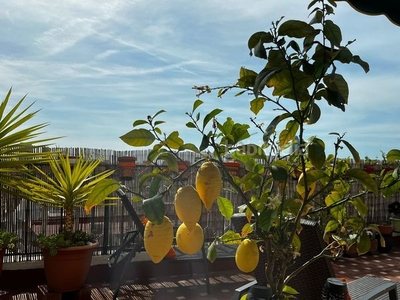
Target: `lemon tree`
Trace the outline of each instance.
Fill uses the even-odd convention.
[[[392,195],[400,189],[398,167],[400,159],[400,151],[395,149],[388,152],[388,159],[397,166],[387,173],[370,175],[357,165],[360,161],[359,153],[343,134],[334,132],[335,124],[329,121],[335,141],[330,148],[320,136],[308,135],[307,126],[317,126],[324,117],[321,103],[326,102],[332,109],[336,108],[344,112],[349,102],[349,86],[340,71],[341,64],[353,64],[368,72],[370,66],[358,56],[351,53],[350,46],[355,41],[343,41],[340,27],[329,18],[335,11],[336,2],[331,0],[312,0],[308,7],[311,11],[309,21],[279,19],[273,22],[270,30],[256,32],[249,37],[247,44],[250,54],[260,60],[259,71],[243,67],[233,76],[234,84],[220,87],[194,86],[196,98],[187,112],[186,128],[192,131],[191,138],[198,137],[195,143],[185,141],[178,130],[164,132],[165,121],[160,117],[167,111],[161,110],[143,119],[134,120],[132,129],[120,137],[126,143],[134,147],[152,147],[147,158],[155,167],[153,171],[140,177],[139,189],[150,192],[139,196],[147,208],[146,216],[164,216],[162,200],[181,183],[187,171],[179,172],[178,164],[184,151],[194,152],[198,159],[189,166],[198,170],[195,182],[195,187],[207,213],[213,209],[213,204],[216,200],[222,216],[230,221],[234,210],[243,212],[249,221],[240,234],[230,230],[215,238],[208,248],[208,260],[215,261],[217,251],[215,247],[218,243],[237,244],[236,262],[239,269],[249,272],[258,264],[257,255],[265,255],[265,275],[273,294],[273,299],[288,299],[296,293],[290,286],[290,281],[301,269],[290,273],[289,268],[301,253],[302,247],[299,235],[302,229],[301,219],[317,220],[321,226],[326,241],[334,240],[319,256],[339,255],[347,248],[355,244],[359,253],[367,252],[369,245],[365,230],[368,208],[364,202],[363,196],[368,193],[377,194],[381,192],[386,196]],[[230,113],[236,99],[228,98],[233,90],[235,97],[245,97],[249,103],[248,122],[239,122]],[[201,96],[215,92],[220,99],[219,105],[226,105],[226,111],[220,108],[206,109]],[[230,174],[224,163],[227,156],[239,162],[243,169],[243,175]],[[221,188],[229,189],[244,204],[233,209],[231,200],[221,196]],[[356,165],[352,164],[349,157],[342,158],[342,149],[347,149]],[[294,193],[288,193],[293,182],[295,186]],[[260,139],[252,138],[258,132]]]

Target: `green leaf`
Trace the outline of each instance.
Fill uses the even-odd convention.
[[[312,125],[310,124],[314,124],[320,119],[321,113],[321,111],[318,105],[314,103],[312,103],[311,108],[311,110],[307,120],[307,124]]]
[[[197,98],[193,104],[192,113],[196,112],[195,111],[199,106],[203,104],[203,101],[199,99],[198,100]]]
[[[342,40],[342,36],[341,32],[340,27],[333,23],[334,22],[330,20],[326,20],[324,26],[324,34],[327,39],[334,45],[338,47],[339,47]]]
[[[221,237],[221,241],[225,244],[232,245],[236,244],[240,244],[241,240],[241,235],[238,233],[232,230],[227,230]]]
[[[294,120],[290,120],[286,125],[285,129],[282,130],[279,136],[279,146],[282,147],[283,147],[292,141],[295,137],[299,128],[299,123]]]
[[[366,205],[361,197],[357,197],[357,198],[350,200],[349,203],[350,203],[355,207],[357,211],[360,216],[360,217],[364,218],[367,216],[368,212],[368,206]]]
[[[252,49],[256,47],[260,42],[263,43],[271,43],[273,42],[273,38],[272,34],[268,32],[261,31],[253,34],[252,35],[249,39],[248,42],[248,47],[250,51],[250,55],[252,55]]]
[[[186,123],[186,127],[191,128],[196,128],[196,125],[192,122],[191,121]]]
[[[298,292],[293,288],[287,285],[284,285],[283,289],[282,291],[286,294],[294,295],[298,295],[300,293]]]
[[[264,104],[267,100],[267,99],[263,97],[259,97],[250,101],[250,110],[256,115],[263,109],[264,105]]]
[[[120,136],[120,139],[128,145],[136,147],[147,146],[151,145],[154,141],[155,140],[155,136],[149,130],[143,129],[134,129],[122,136]]]
[[[110,194],[114,192],[120,188],[120,184],[116,181],[113,179],[104,179],[96,184],[93,188],[92,192],[88,195],[88,198],[86,202],[85,201],[84,209],[87,215],[88,214],[92,208],[102,203]]]
[[[151,180],[151,181],[149,189],[149,197],[153,197],[157,195],[159,191],[161,184],[164,178],[164,176],[153,176]],[[156,174],[159,175],[159,174],[160,173]]]
[[[308,158],[315,169],[320,169],[324,166],[326,158],[326,156],[324,148],[319,142],[314,142],[314,141],[309,144],[307,148],[307,152]]]
[[[157,194],[157,195],[151,198],[143,200],[143,204],[142,205],[144,213],[147,219],[151,221],[153,223],[159,225],[163,222],[163,220],[165,213],[165,206],[163,200],[163,195],[161,194]]]
[[[202,151],[203,151],[208,148],[209,144],[209,139],[207,135],[203,134],[202,140],[201,143],[199,150]]]
[[[370,69],[369,66],[369,64],[361,59],[358,55],[354,55],[356,56],[353,56],[352,62],[358,64],[364,69],[365,73],[368,73]]]
[[[325,225],[324,235],[325,235],[330,232],[335,232],[339,226],[340,225],[338,221],[336,220],[329,220],[326,226]]]
[[[234,212],[234,208],[232,203],[229,199],[222,197],[218,197],[217,200],[218,207],[221,214],[225,219],[230,220]]]
[[[267,84],[268,80],[272,78],[275,74],[279,73],[282,69],[283,68],[277,67],[269,67],[265,68],[258,74],[254,83],[254,87],[253,91],[257,99],[259,92],[261,92],[266,84]]]
[[[334,206],[336,205],[335,204],[342,200],[342,199],[341,195],[337,192],[333,190],[330,194],[325,197],[325,203],[327,207],[330,207],[329,210],[330,215],[336,220],[340,223],[342,223],[344,218],[346,217],[347,212],[346,208],[343,204]]]
[[[296,68],[291,69],[293,70],[284,69],[280,72],[277,73],[268,80],[267,85],[269,87],[274,87],[273,95],[278,97],[281,96],[298,101],[309,101],[310,97],[308,89],[314,80],[312,75],[309,75],[301,71]]]
[[[331,89],[327,88],[326,91],[327,92],[325,97],[329,105],[332,105],[336,107],[341,109],[344,113],[345,111],[345,105],[346,101],[340,93]]]
[[[305,193],[305,178],[304,180],[305,176],[307,181],[307,186],[310,187],[310,185],[317,181],[322,179],[328,176],[324,171],[320,170],[309,170],[307,171],[306,172],[306,176],[302,175],[301,176],[296,186],[296,191],[301,195]]]
[[[288,179],[289,174],[288,173],[287,169],[283,167],[280,165],[272,165],[270,168],[271,174],[274,180],[278,181],[279,182],[286,182]]]
[[[179,132],[177,131],[173,131],[166,139],[165,141],[166,145],[172,149],[179,149],[184,143],[184,142],[179,136]]]
[[[240,88],[244,88],[253,87],[258,74],[255,71],[241,67],[240,70],[239,74],[239,78],[237,84]],[[246,92],[244,91],[243,91],[241,92]]]
[[[262,40],[259,40],[259,41],[255,47],[254,48],[254,55],[259,58],[263,59],[267,59],[267,53],[263,43]]]
[[[217,115],[223,111],[220,109],[214,109],[214,110],[207,114],[204,118],[203,125],[203,130],[209,122]]]
[[[268,143],[271,134],[275,132],[276,128],[281,121],[285,119],[290,117],[292,115],[289,113],[284,113],[284,114],[277,116],[271,121],[264,133],[263,137],[263,141],[267,143]]]
[[[347,64],[353,61],[353,56],[349,49],[346,47],[340,47],[339,51],[337,51],[335,57],[334,55],[334,60],[337,60],[341,62],[341,63],[345,63]]]
[[[134,120],[133,127],[139,126],[144,124],[148,124],[148,121],[144,120],[136,120],[135,122]]]
[[[358,152],[349,142],[345,140],[341,140],[345,145],[351,153],[356,164],[359,164],[361,160]]]
[[[163,110],[160,110],[154,114],[151,118],[154,119],[159,115],[166,112],[166,111],[162,109]]]
[[[359,241],[357,244],[357,251],[359,255],[361,255],[367,253],[370,249],[371,246],[371,242],[370,238],[366,232],[367,231],[363,231],[361,234]]]
[[[363,185],[363,186],[376,195],[378,194],[378,187],[376,182],[368,173],[361,169],[350,169],[346,171],[345,175],[349,177],[351,177],[355,179]]]
[[[315,29],[310,25],[305,22],[297,20],[290,20],[281,24],[278,29],[278,34],[281,36],[287,36],[297,38],[302,38],[311,35],[315,32]]]
[[[273,222],[274,222],[277,215],[277,214],[276,210],[274,210],[264,209],[261,213],[259,219],[259,225],[262,230],[266,232],[269,232]]]
[[[400,189],[400,181],[397,182],[392,184],[391,184],[387,187],[383,189],[382,190],[382,195],[386,198],[392,197],[393,195],[397,194]],[[387,183],[385,179],[383,183],[384,184],[386,184]],[[390,183],[394,182],[391,179]],[[386,177],[385,178],[386,180]]]
[[[211,262],[212,263],[216,260],[217,256],[217,252],[216,243],[214,240],[210,245],[207,250],[207,260]]]
[[[178,172],[178,164],[176,158],[174,154],[169,152],[162,152],[157,156],[156,160],[162,160],[165,162],[169,169],[175,172]]]
[[[388,162],[395,162],[400,160],[400,150],[398,149],[392,149],[386,154],[386,158]]]
[[[293,40],[289,42],[287,46],[287,48],[291,47],[293,50],[299,53],[301,52],[300,48],[297,42]]]
[[[317,10],[313,18],[310,22],[310,26],[312,24],[318,24],[322,22],[323,18],[323,14],[321,10]]]
[[[183,144],[179,149],[179,151],[189,150],[196,153],[200,153],[200,151],[194,144],[190,143],[185,143],[187,144]]]

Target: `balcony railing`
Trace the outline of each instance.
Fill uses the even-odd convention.
[[[17,254],[7,253],[6,261],[32,261],[41,259],[41,252],[39,248],[33,246],[32,243],[39,233],[56,233],[60,231],[64,215],[62,210],[50,206],[44,207],[23,199],[17,199],[7,194],[1,194],[0,199],[0,217],[1,223],[0,228],[16,232],[20,235]],[[95,233],[100,242],[100,246],[95,255],[107,255],[113,252],[121,243],[126,231],[135,229],[133,222],[121,203],[117,202],[115,205],[95,207],[88,216],[81,211],[76,211],[76,228]],[[83,151],[87,155],[104,158],[104,163],[98,168],[107,169],[115,169],[114,177],[132,191],[139,191],[138,178],[147,172],[151,171],[154,166],[147,164],[146,161],[148,150],[128,151],[121,151],[69,148],[69,155],[78,155],[79,151]],[[204,230],[205,238],[211,240],[214,236],[221,234],[232,225],[221,216],[216,205],[207,213],[204,209],[200,222]],[[388,219],[387,206],[391,202],[400,200],[400,194],[396,195],[390,199],[384,199],[380,196],[376,198],[373,194],[369,194],[364,198],[369,208],[369,213],[367,219],[367,223],[380,223]],[[136,157],[135,173],[133,179],[120,178],[120,171],[117,166],[120,156],[132,156]],[[170,190],[169,194],[165,199],[166,213],[177,228],[180,223],[175,214],[173,205],[175,190]],[[243,204],[240,198],[234,193],[224,189],[223,196],[231,200],[235,207]],[[188,183],[194,184],[195,170],[191,170],[180,184],[181,185]],[[190,153],[184,153],[181,159],[191,162],[195,161],[196,157]],[[141,203],[131,202],[139,216],[143,214]],[[294,191],[296,181],[294,179],[291,187]]]

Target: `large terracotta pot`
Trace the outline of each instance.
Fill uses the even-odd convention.
[[[49,250],[43,248],[44,268],[48,289],[55,292],[66,292],[79,290],[84,284],[90,270],[93,252],[98,247],[99,243],[97,242],[89,245],[76,247],[62,248],[58,248],[56,256],[51,256]]]

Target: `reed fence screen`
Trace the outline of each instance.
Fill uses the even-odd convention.
[[[6,252],[6,261],[32,261],[42,259],[40,249],[31,245],[39,233],[49,234],[58,232],[62,229],[63,211],[55,207],[38,205],[25,199],[19,199],[3,193],[0,197],[0,217],[1,223],[0,228],[16,232],[20,237],[17,253]],[[100,206],[93,209],[89,215],[85,215],[83,210],[76,211],[76,228],[93,232],[100,241],[100,246],[95,255],[109,255],[120,245],[126,232],[130,230],[137,229],[122,204],[117,201],[114,205]],[[148,150],[120,151],[93,149],[67,148],[70,156],[77,156],[83,152],[86,156],[99,157],[105,158],[99,171],[106,169],[115,169],[114,178],[118,180],[131,191],[146,194],[146,191],[139,191],[138,179],[144,174],[151,171],[154,166],[147,163]],[[200,222],[204,230],[205,238],[210,241],[215,235],[221,235],[226,229],[231,228],[231,222],[224,219],[220,214],[215,204],[209,212],[203,212]],[[390,199],[386,199],[369,194],[364,199],[369,208],[369,213],[367,219],[367,223],[381,223],[388,220],[387,204],[400,200],[399,193]],[[175,214],[173,202],[176,189],[189,183],[194,185],[196,168],[193,168],[168,194],[164,201],[166,206],[166,214],[171,220],[176,228],[180,223]],[[132,179],[121,178],[118,166],[118,157],[131,156],[136,157],[135,175]],[[240,198],[225,186],[222,195],[234,202],[234,207],[243,204]],[[181,159],[192,163],[199,158],[191,153],[182,153]],[[131,202],[139,216],[144,215],[140,203]],[[290,188],[295,189],[295,179]],[[127,196],[133,196],[129,192]]]

